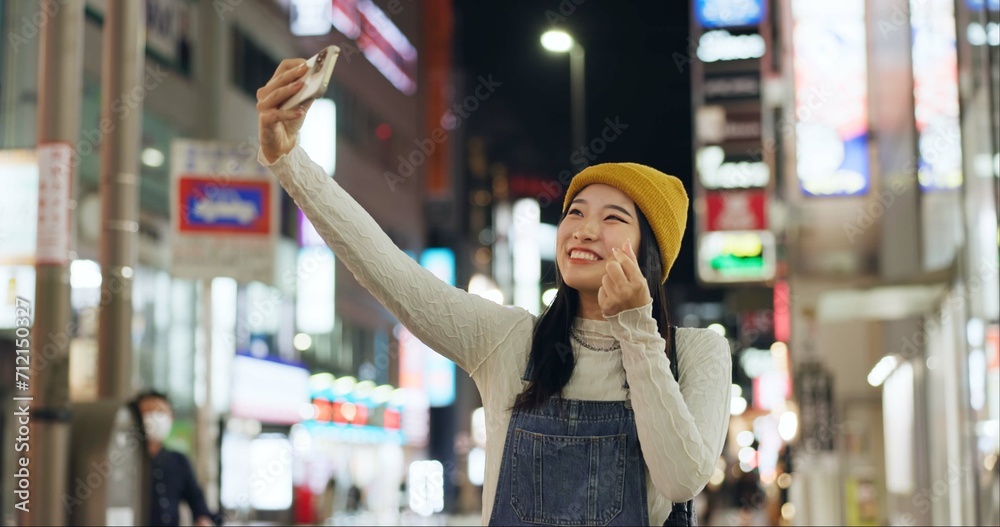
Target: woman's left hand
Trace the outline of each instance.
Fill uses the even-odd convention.
[[[606,317],[611,317],[623,311],[644,306],[652,301],[647,282],[640,269],[630,239],[620,249],[612,248],[614,258],[606,264],[606,273],[602,280],[602,285],[598,293],[598,300],[602,313]]]

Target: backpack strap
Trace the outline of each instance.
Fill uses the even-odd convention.
[[[673,503],[671,512],[664,525],[676,525],[683,526],[696,525],[696,519],[694,509],[693,500],[682,503]],[[677,326],[670,326],[671,342],[670,366],[671,372],[675,379],[679,382],[678,349],[676,344],[677,340],[676,336]]]

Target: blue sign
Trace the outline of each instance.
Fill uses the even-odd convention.
[[[455,285],[455,256],[453,250],[446,248],[428,248],[422,252],[420,260],[421,266],[429,270],[436,276],[443,281],[453,286]]]
[[[966,0],[966,4],[968,8],[972,11],[981,11],[986,5],[990,11],[1000,11],[1000,0]]]
[[[252,234],[268,234],[270,230],[270,187],[268,182],[248,181],[244,182],[230,181],[223,183],[210,178],[182,177],[180,181],[179,194],[181,214],[179,232],[222,232]]]
[[[723,28],[749,26],[754,26],[760,24],[765,14],[765,0],[695,0],[694,6],[696,19],[703,28]]]
[[[455,398],[455,363],[426,347],[423,359],[423,386],[426,393],[431,407],[443,407],[452,404]],[[437,277],[451,286],[455,286],[456,278],[456,264],[454,252],[447,248],[428,248],[421,253],[420,262],[421,266],[429,270]]]
[[[455,363],[426,347],[424,358],[424,364],[423,379],[425,392],[428,398],[429,406],[434,407],[444,407],[452,404],[455,399]]]

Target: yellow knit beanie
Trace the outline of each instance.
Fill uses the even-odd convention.
[[[687,194],[680,180],[650,167],[635,163],[605,163],[588,167],[576,175],[571,182],[566,194],[563,209],[564,214],[575,195],[586,186],[596,183],[608,184],[629,196],[648,221],[654,234],[661,254],[663,267],[661,283],[665,282],[669,272],[679,253],[687,221],[689,201]]]

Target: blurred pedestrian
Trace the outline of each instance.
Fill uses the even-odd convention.
[[[422,342],[456,363],[473,377],[483,397],[487,426],[483,523],[510,525],[547,523],[623,525],[662,524],[675,507],[693,498],[708,482],[725,441],[730,407],[731,359],[728,341],[711,330],[670,327],[663,284],[679,252],[688,215],[688,197],[679,179],[637,163],[609,163],[592,166],[577,174],[568,187],[556,238],[557,295],[539,317],[518,307],[504,307],[444,283],[396,247],[371,216],[296,144],[309,104],[283,111],[279,106],[299,90],[306,70],[304,59],[283,60],[269,82],[257,92],[261,146],[259,156],[353,275]],[[429,155],[419,141],[412,157]],[[387,181],[400,178],[387,172]]]
[[[171,431],[173,420],[172,408],[165,394],[150,390],[139,394],[133,402],[141,418],[146,441],[147,453],[150,459],[152,480],[148,521],[150,526],[178,526],[180,521],[179,506],[181,499],[188,504],[197,527],[208,527],[214,525],[213,516],[207,505],[190,463],[184,454],[165,448],[163,443]]]

